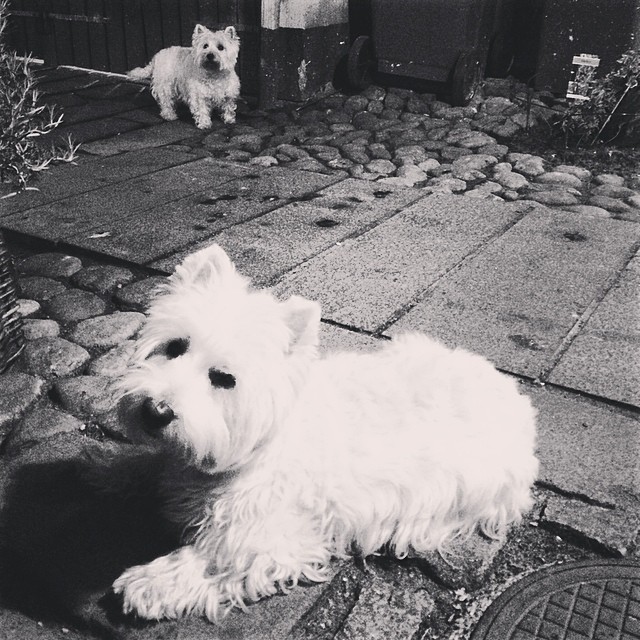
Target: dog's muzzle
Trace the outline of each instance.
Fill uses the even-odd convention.
[[[219,61],[217,59],[214,54],[210,53],[208,53],[205,57],[205,63],[207,67],[214,69],[219,69],[220,65]]]
[[[142,405],[142,414],[144,425],[148,430],[159,430],[169,425],[175,417],[175,413],[167,403],[163,401],[156,401],[151,398],[146,398]]]

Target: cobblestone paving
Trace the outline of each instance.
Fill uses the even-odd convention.
[[[465,326],[464,304],[471,324],[483,309],[483,283],[508,281],[504,264],[514,271],[558,254],[557,273],[541,270],[541,298],[534,289],[508,290],[503,299],[533,300],[532,318],[517,318],[517,309],[503,307],[501,320],[483,319],[483,327],[509,323],[512,342],[491,354],[506,370],[518,375],[540,411],[540,448],[543,470],[534,513],[505,540],[489,543],[478,536],[459,548],[452,563],[435,555],[423,561],[336,564],[332,581],[257,604],[250,614],[233,613],[215,633],[218,638],[387,638],[412,639],[448,637],[451,622],[508,575],[552,561],[592,554],[633,554],[640,525],[638,459],[638,370],[631,365],[621,376],[620,357],[632,363],[639,329],[632,301],[637,270],[640,176],[595,175],[578,166],[551,166],[539,156],[509,152],[509,138],[526,125],[522,90],[504,81],[487,81],[486,97],[463,109],[414,92],[374,87],[356,96],[332,95],[301,109],[260,112],[245,109],[234,128],[219,124],[203,135],[186,121],[162,124],[146,89],[129,83],[62,70],[46,76],[42,86],[49,100],[65,106],[67,130],[85,143],[79,167],[59,167],[42,177],[39,190],[1,201],[0,226],[11,231],[69,243],[69,251],[41,250],[13,235],[27,345],[15,365],[0,377],[0,501],[16,523],[8,546],[39,580],[72,616],[60,618],[26,607],[0,607],[0,627],[12,638],[87,637],[81,623],[89,622],[112,638],[211,638],[212,626],[199,620],[139,626],[118,616],[97,602],[121,569],[151,553],[149,540],[162,537],[143,525],[147,497],[115,505],[85,479],[86,455],[134,461],[137,454],[156,455],[117,409],[113,381],[127,361],[149,297],[182,255],[215,237],[230,251],[242,269],[261,283],[319,291],[330,318],[339,291],[325,273],[343,262],[347,295],[354,300],[369,271],[404,294],[382,314],[367,299],[352,314],[322,325],[324,347],[368,348],[398,328],[424,328],[452,340],[451,326]],[[397,269],[410,251],[430,255],[435,273]],[[428,246],[421,246],[413,222],[440,230]],[[492,332],[477,337],[473,326],[460,335],[490,349]],[[138,511],[140,530],[113,526]],[[530,122],[548,117],[545,105],[534,100]],[[606,334],[612,317],[626,319],[616,336]],[[356,245],[362,257],[357,278],[350,271]],[[519,322],[537,327],[536,335],[512,329]],[[101,213],[106,201],[113,204],[108,229]],[[370,326],[358,319],[363,310],[374,310]],[[554,318],[576,315],[561,331]],[[589,364],[595,352],[605,372]],[[555,384],[533,386],[535,376]],[[62,585],[79,582],[82,594]],[[56,480],[70,495],[55,493]],[[152,244],[159,233],[165,244]]]

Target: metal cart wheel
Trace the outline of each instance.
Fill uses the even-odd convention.
[[[479,89],[484,75],[484,63],[479,60],[477,54],[472,51],[465,51],[460,54],[453,70],[451,85],[451,97],[452,105],[457,106],[466,106],[472,99]]]
[[[367,88],[371,83],[374,64],[373,48],[371,38],[367,36],[359,36],[354,41],[349,51],[347,62],[347,76],[350,86],[354,89],[361,90]]]

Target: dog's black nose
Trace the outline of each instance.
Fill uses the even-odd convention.
[[[214,61],[214,55],[212,53],[208,53],[206,56],[207,61],[210,62]]]
[[[146,426],[151,429],[161,429],[167,426],[175,417],[175,413],[167,403],[163,401],[156,401],[151,398],[147,398],[142,405],[143,420]]]

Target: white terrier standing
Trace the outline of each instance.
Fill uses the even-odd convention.
[[[240,41],[233,26],[214,32],[199,24],[193,30],[192,47],[183,47],[175,46],[163,49],[157,53],[146,67],[133,69],[127,74],[134,80],[151,79],[151,91],[160,107],[160,116],[166,120],[173,120],[177,118],[176,105],[179,100],[188,105],[198,128],[205,129],[212,127],[211,113],[214,108],[221,111],[222,120],[227,124],[235,122],[236,103],[240,93],[240,82],[235,70],[239,49]]]
[[[280,303],[267,291],[252,290],[221,248],[214,245],[185,259],[152,304],[131,367],[123,382],[129,392],[142,397],[147,430],[178,445],[207,480],[193,487],[182,477],[165,478],[168,515],[191,531],[183,547],[148,564],[127,569],[114,583],[114,590],[123,596],[125,610],[149,619],[172,618],[195,612],[216,621],[227,609],[285,590],[300,581],[323,581],[332,556],[343,556],[354,551],[367,556],[387,545],[397,557],[444,548],[454,537],[469,535],[478,527],[490,536],[499,536],[531,506],[530,488],[539,466],[534,454],[535,411],[512,379],[498,372],[486,359],[460,349],[451,350],[422,334],[405,334],[371,353],[335,353],[322,358],[317,353],[320,305],[296,296]]]

